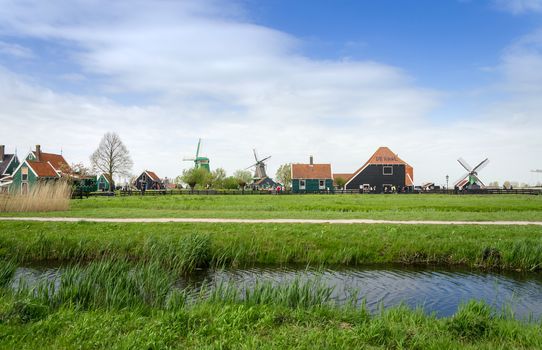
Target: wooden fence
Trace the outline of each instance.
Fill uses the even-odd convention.
[[[157,196],[183,195],[277,195],[304,194],[308,195],[313,194],[345,195],[362,194],[375,194],[375,192],[371,192],[360,190],[336,190],[328,191],[324,190],[320,191],[294,193],[290,191],[252,190],[215,190],[211,189],[207,190],[170,189],[166,190],[147,190],[143,193],[140,191],[117,191],[113,193],[109,192],[89,192],[75,191],[71,198],[87,198],[90,196]],[[479,194],[480,195],[503,194],[542,195],[542,189],[522,188],[517,189],[490,189],[468,190],[459,191],[452,189],[439,189],[424,191],[417,191],[393,193],[381,193],[384,195],[412,195],[416,194],[420,195],[427,194],[465,195]]]

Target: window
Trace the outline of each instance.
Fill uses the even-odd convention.
[[[393,167],[391,166],[384,166],[383,169],[383,175],[393,175]]]
[[[28,181],[28,168],[26,167],[24,167],[20,170],[22,170],[21,175],[22,173],[22,181]]]
[[[319,188],[320,190],[325,189],[325,180],[319,180]]]
[[[306,186],[305,180],[300,180],[299,183],[299,187],[302,191],[303,190],[307,187]]]

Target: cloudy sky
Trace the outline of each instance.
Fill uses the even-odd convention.
[[[173,177],[192,165],[181,158],[194,154],[198,137],[203,138],[203,153],[211,158],[211,168],[223,167],[230,173],[253,163],[252,148],[256,148],[261,156],[272,155],[268,168],[272,174],[281,163],[307,161],[311,153],[317,162],[332,162],[333,172],[353,172],[380,146],[386,145],[415,168],[415,182],[444,183],[448,173],[451,183],[465,172],[455,160],[461,156],[473,165],[489,156],[490,163],[480,176],[485,180],[533,182],[542,180],[529,170],[542,167],[542,0],[387,0],[341,1],[239,0],[184,1],[0,0],[0,143],[24,156],[36,143],[46,152],[63,152],[68,161],[89,163],[89,157],[106,131],[116,131],[127,146],[135,163],[133,173],[149,168],[163,177]]]

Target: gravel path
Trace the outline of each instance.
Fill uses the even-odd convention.
[[[542,221],[455,221],[413,220],[383,220],[361,219],[237,219],[215,218],[82,218],[60,217],[0,217],[0,221],[26,221],[49,222],[91,222],[114,223],[236,223],[259,224],[344,224],[375,224],[428,225],[495,225],[502,226],[511,225],[516,226],[533,225],[542,226]]]

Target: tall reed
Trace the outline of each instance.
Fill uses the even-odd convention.
[[[25,300],[54,309],[67,305],[86,310],[107,309],[161,309],[178,310],[190,305],[207,302],[214,303],[264,305],[278,305],[295,308],[305,308],[324,305],[330,302],[333,288],[326,286],[318,279],[306,281],[299,279],[286,283],[259,282],[252,286],[233,282],[223,282],[216,285],[205,284],[197,291],[189,288],[181,289],[175,286],[177,278],[174,271],[163,267],[158,261],[133,263],[128,260],[117,259],[92,262],[86,265],[67,266],[58,278],[42,280],[30,285],[24,278],[19,281],[17,290],[13,291],[17,300]],[[6,273],[5,281],[10,279],[12,274]]]
[[[6,286],[11,280],[14,273],[15,273],[16,267],[15,263],[11,261],[0,260],[0,288]]]
[[[207,300],[212,303],[222,302],[229,303],[241,303],[253,305],[279,305],[294,308],[300,307],[305,308],[317,306],[322,306],[330,303],[334,288],[325,285],[318,279],[303,281],[298,278],[290,282],[277,284],[270,282],[258,282],[253,286],[239,285],[232,282],[223,282],[219,284],[211,289]],[[200,295],[205,294],[205,292],[200,292]]]
[[[0,194],[0,212],[34,212],[57,211],[63,211],[68,210],[72,191],[71,185],[65,180],[50,182],[38,182],[28,193],[24,194],[20,192]]]

